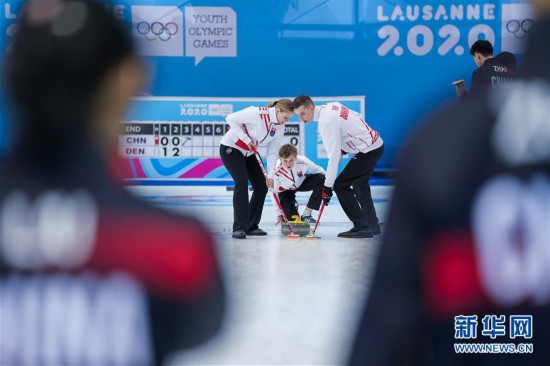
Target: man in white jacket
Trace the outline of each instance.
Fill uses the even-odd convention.
[[[318,129],[329,160],[322,196],[327,205],[334,189],[345,213],[354,225],[351,230],[338,234],[339,237],[354,238],[370,238],[381,232],[368,183],[376,165],[383,153],[383,141],[378,132],[372,129],[362,118],[360,114],[337,102],[329,103],[316,107],[309,96],[302,95],[295,98],[291,106],[302,122],[308,123],[314,120],[318,121]],[[352,154],[352,158],[337,178],[338,168],[343,154]]]
[[[312,210],[319,210],[322,200],[322,191],[325,178],[325,170],[303,155],[298,155],[296,147],[290,144],[284,144],[279,151],[279,158],[275,175],[274,183],[275,191],[278,195],[286,217],[290,220],[292,216],[297,215],[299,216],[297,207],[296,196],[296,191],[312,191],[307,205],[301,218],[304,222],[311,223],[317,222],[312,215]],[[282,223],[282,215],[276,204],[274,206],[278,215],[277,224]]]

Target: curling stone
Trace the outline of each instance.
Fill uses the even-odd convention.
[[[292,229],[293,233],[303,237],[309,234],[310,232],[310,227],[308,223],[302,221],[298,215],[293,215],[292,218],[293,220],[288,222],[290,225]],[[286,224],[282,224],[281,227],[281,232],[285,235],[291,234],[290,233],[288,227]]]

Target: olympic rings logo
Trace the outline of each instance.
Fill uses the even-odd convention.
[[[144,36],[147,40],[152,41],[158,37],[161,41],[166,41],[170,40],[172,36],[177,34],[179,29],[176,23],[172,22],[169,22],[164,25],[163,23],[156,21],[151,24],[142,20],[140,23],[138,23],[136,28],[138,33]]]
[[[535,21],[532,19],[525,19],[521,21],[513,19],[508,21],[506,25],[506,28],[508,32],[513,34],[516,38],[520,39],[524,38],[535,29],[536,25]]]

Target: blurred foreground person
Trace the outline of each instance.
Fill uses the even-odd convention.
[[[35,0],[26,5],[6,63],[5,78],[16,118],[14,125],[18,130],[17,143],[5,159],[0,175],[0,365],[160,365],[169,353],[201,343],[216,333],[220,326],[224,307],[224,294],[212,237],[198,221],[170,214],[149,206],[128,195],[107,167],[108,152],[115,150],[118,123],[123,117],[129,98],[140,89],[143,79],[143,69],[134,57],[130,39],[123,27],[109,13],[105,3],[91,0]]]
[[[503,88],[438,113],[412,137],[403,154],[386,233],[382,243],[371,289],[349,361],[350,365],[485,365],[545,365],[550,358],[550,218],[550,116],[548,112],[550,95],[550,18],[539,19],[536,32],[528,42],[524,77]],[[550,6],[550,2],[539,2],[544,7]]]

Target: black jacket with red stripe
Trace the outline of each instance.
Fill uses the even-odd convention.
[[[550,116],[547,112],[550,98],[550,49],[547,36],[550,32],[550,21],[538,26],[538,33],[531,41],[526,60],[529,76],[494,92],[445,109],[437,114],[413,135],[404,150],[399,165],[400,171],[374,276],[349,361],[349,365],[485,365],[545,365],[550,357],[550,230]],[[455,348],[457,344],[481,345],[484,351],[505,344],[494,353],[478,353],[464,354]],[[532,316],[531,325],[520,329],[513,327],[515,316]],[[468,335],[462,328],[464,317],[475,320]],[[493,323],[491,315],[502,316],[503,322]],[[522,349],[528,353],[504,353]]]
[[[213,336],[220,327],[224,311],[225,297],[213,238],[201,223],[189,217],[178,216],[150,206],[129,195],[105,170],[102,160],[83,147],[79,155],[61,154],[47,159],[18,149],[6,159],[1,171],[0,190],[0,290],[2,321],[0,325],[0,364],[62,364],[140,365],[159,364],[172,352],[197,345]]]

